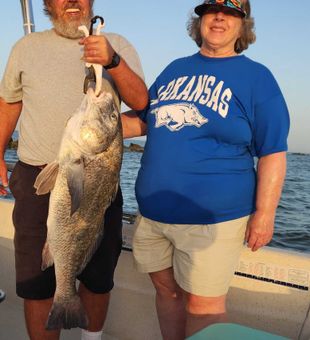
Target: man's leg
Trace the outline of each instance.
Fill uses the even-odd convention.
[[[50,299],[40,300],[32,300],[24,299],[24,308],[26,324],[27,329],[30,340],[58,340],[60,336],[60,330],[52,331],[45,330],[45,326],[48,316],[53,300],[51,297]]]
[[[191,294],[187,294],[187,302],[186,333],[186,337],[190,336],[202,329],[210,325],[215,323],[226,322],[227,318],[226,313],[226,309],[225,305],[226,299],[226,294],[218,297],[204,297]]]
[[[81,298],[82,302],[87,314],[89,322],[88,327],[88,331],[93,332],[98,332],[102,330],[107,314],[109,303],[110,297],[110,293],[101,294],[97,294],[93,293],[89,290],[80,282],[79,290],[79,294]]]
[[[59,338],[59,331],[49,331],[45,330],[45,326],[52,303],[52,299],[55,289],[55,277],[54,268],[49,268],[44,271],[41,270],[42,249],[46,239],[46,221],[48,213],[49,195],[39,196],[35,194],[35,190],[33,184],[37,176],[40,172],[40,169],[18,161],[10,178],[10,187],[15,199],[15,203],[13,213],[13,220],[15,228],[14,242],[15,248],[16,288],[17,295],[24,299],[24,309],[26,325],[30,340],[53,340]]]
[[[89,323],[87,331],[82,330],[82,339],[101,339],[101,335],[108,309],[110,296],[110,292],[114,285],[113,276],[121,250],[122,244],[122,203],[123,203],[121,191],[119,190],[114,201],[106,212],[104,222],[104,233],[102,241],[97,250],[83,271],[78,277],[80,281],[79,294],[81,298],[88,317]]]
[[[150,273],[151,279],[156,290],[156,306],[158,318],[162,335],[164,340],[183,340],[185,337],[185,322],[186,320],[185,303],[183,292],[181,288],[175,283],[172,267],[161,271]]]

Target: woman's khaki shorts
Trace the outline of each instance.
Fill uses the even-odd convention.
[[[181,288],[190,293],[201,296],[212,297],[220,296],[227,293],[232,278],[239,259],[240,253],[243,247],[246,227],[249,216],[221,223],[206,225],[187,225],[165,224],[151,220],[139,215],[136,220],[136,227],[133,242],[133,252],[136,266],[138,271],[150,273],[160,271],[168,268],[173,267],[175,280]]]

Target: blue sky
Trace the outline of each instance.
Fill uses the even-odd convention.
[[[287,101],[291,117],[291,128],[289,140],[289,151],[310,153],[310,87],[308,82],[310,78],[310,0],[252,0],[252,13],[255,19],[257,42],[244,53],[249,57],[264,64],[271,69],[277,80]],[[174,0],[159,0],[155,1],[139,0],[128,1],[122,0],[114,1],[95,0],[94,13],[104,17],[106,22],[105,31],[120,33],[133,43],[139,53],[145,74],[147,85],[151,85],[155,78],[168,63],[176,58],[195,53],[197,49],[196,44],[187,36],[186,27],[187,19],[193,7],[202,1]],[[3,1],[0,16],[1,37],[0,42],[0,77],[2,76],[11,46],[23,35],[22,18],[19,0]],[[41,0],[32,0],[36,31],[40,31],[51,27],[48,18],[43,15]]]

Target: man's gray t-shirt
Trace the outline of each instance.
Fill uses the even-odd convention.
[[[83,48],[77,41],[58,36],[53,29],[28,35],[16,43],[12,50],[0,87],[0,96],[8,103],[23,101],[23,108],[19,124],[19,137],[18,156],[21,161],[33,165],[40,165],[50,163],[56,158],[65,126],[68,119],[79,107],[83,98],[83,86],[85,75],[85,63],[81,58],[83,54]],[[138,56],[134,48],[126,39],[119,35],[107,32],[105,35],[116,52],[121,55],[131,69],[143,79],[142,67]],[[102,89],[113,93],[116,104],[120,107],[120,99],[112,79],[104,69]]]

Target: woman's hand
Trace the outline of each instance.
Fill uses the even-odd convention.
[[[248,248],[251,248],[252,251],[255,251],[264,246],[270,242],[272,238],[274,230],[274,224],[275,218],[274,214],[269,213],[263,213],[257,210],[250,218],[247,226],[245,238]]]

